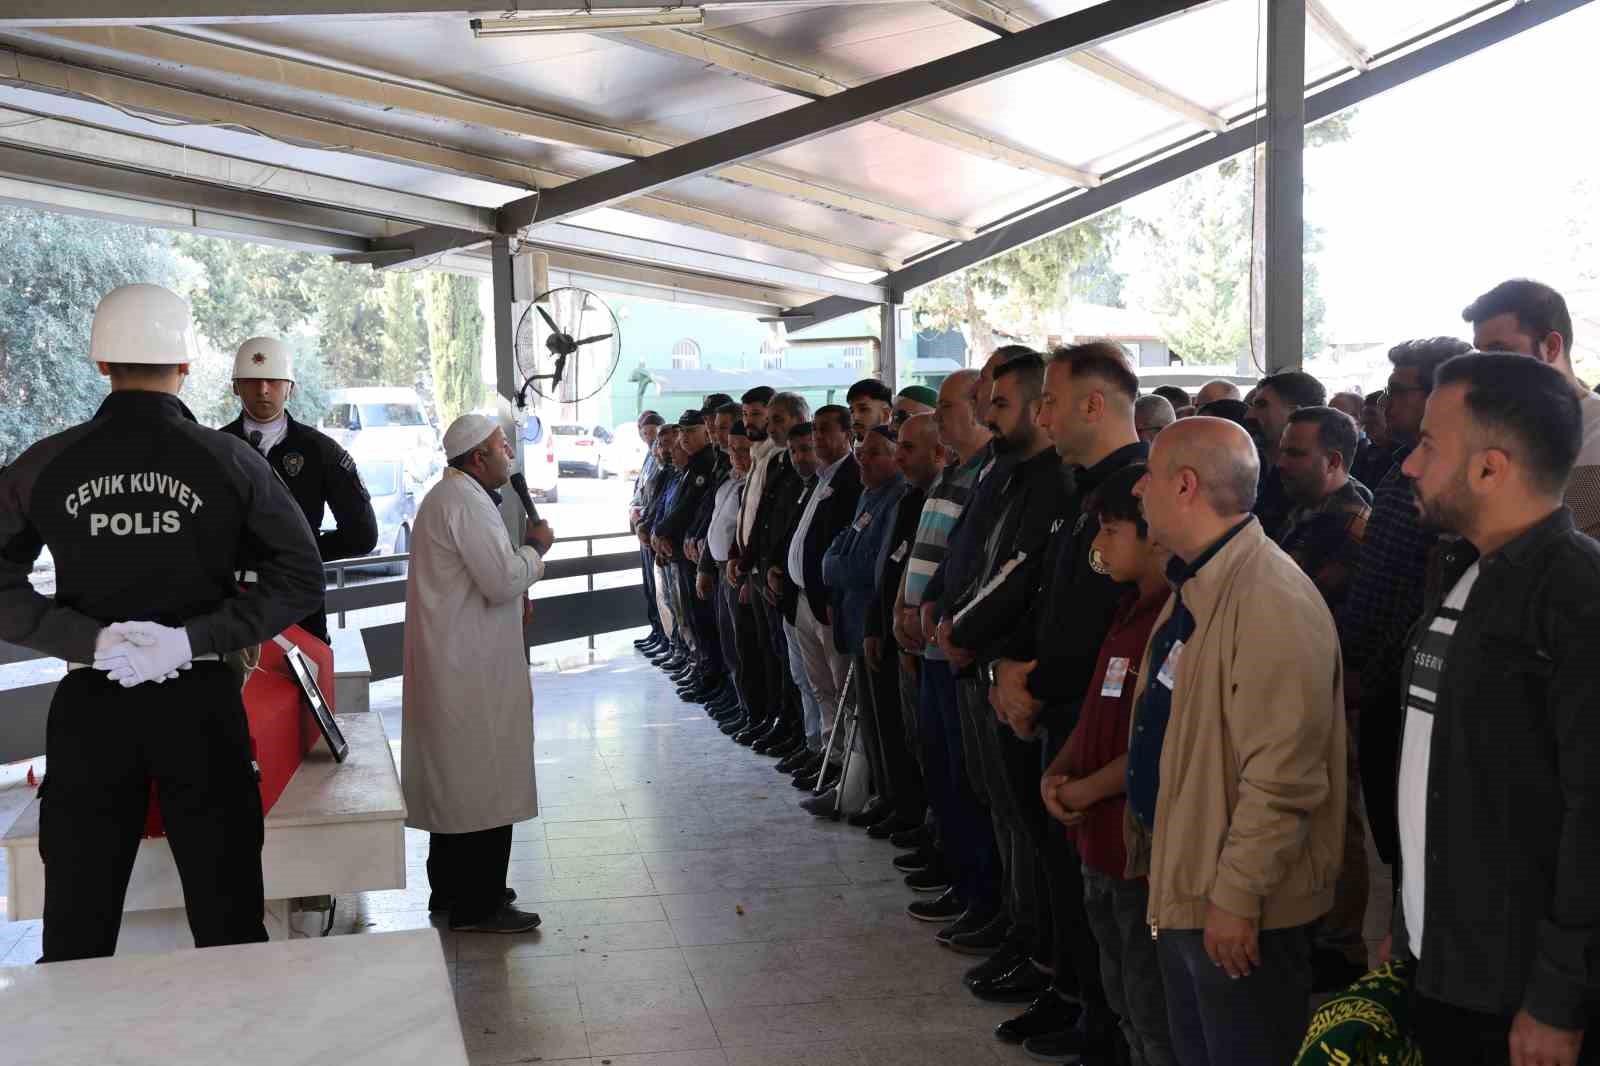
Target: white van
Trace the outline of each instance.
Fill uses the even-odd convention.
[[[330,406],[318,427],[343,446],[359,462],[366,460],[397,460],[403,463],[407,476],[418,485],[426,484],[439,474],[444,465],[442,439],[437,428],[429,422],[415,389],[399,387],[356,387],[330,390]]]

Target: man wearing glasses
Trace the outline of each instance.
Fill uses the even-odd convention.
[[[1394,451],[1393,466],[1373,488],[1374,500],[1359,561],[1337,620],[1345,661],[1345,689],[1364,798],[1376,850],[1385,862],[1393,863],[1398,848],[1395,779],[1400,737],[1401,677],[1407,633],[1422,611],[1427,562],[1438,535],[1421,527],[1411,483],[1400,468],[1416,445],[1435,370],[1447,360],[1470,350],[1470,345],[1455,338],[1441,337],[1403,342],[1389,351],[1392,368],[1385,394],[1385,414]],[[1324,946],[1313,955],[1319,989],[1346,976],[1344,957]],[[1345,923],[1360,931],[1361,916],[1355,905]],[[1348,930],[1324,929],[1323,945]]]

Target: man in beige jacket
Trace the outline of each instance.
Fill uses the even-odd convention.
[[[1146,477],[1136,487],[1152,537],[1174,553],[1168,572],[1175,591],[1152,634],[1136,692],[1127,771],[1129,876],[1149,875],[1149,924],[1159,946],[1174,1050],[1182,1066],[1283,1066],[1294,1059],[1304,1032],[1311,984],[1311,927],[1331,906],[1340,864],[1347,787],[1341,665],[1335,626],[1321,596],[1296,564],[1268,539],[1251,513],[1258,473],[1256,449],[1239,425],[1220,419],[1197,417],[1175,423],[1156,438]]]

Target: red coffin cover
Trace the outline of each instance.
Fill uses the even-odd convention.
[[[281,648],[270,639],[261,646],[261,662],[244,687],[243,699],[249,725],[253,757],[260,769],[260,788],[263,811],[269,812],[306,755],[321,738],[319,729],[302,701],[302,695]],[[331,648],[299,627],[291,626],[282,635],[298,647],[314,667],[324,698],[332,711],[334,702],[333,657]],[[164,827],[153,781],[144,833],[146,837],[164,837]]]

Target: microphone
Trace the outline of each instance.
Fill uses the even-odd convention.
[[[509,483],[519,499],[528,518],[536,523],[541,521],[538,511],[531,497],[524,475],[520,471],[510,475]]]

